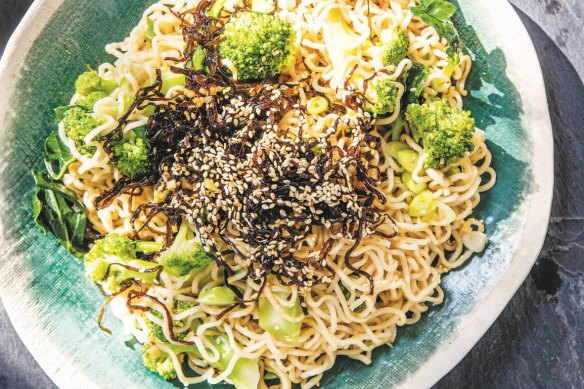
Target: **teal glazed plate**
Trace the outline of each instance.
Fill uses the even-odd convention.
[[[10,41],[0,64],[0,238],[3,254],[0,260],[0,295],[13,324],[23,341],[40,365],[58,386],[64,388],[172,388],[181,384],[167,382],[142,367],[141,356],[125,338],[120,324],[110,314],[105,323],[115,331],[111,336],[97,329],[96,317],[104,298],[95,286],[85,280],[81,263],[66,253],[51,236],[44,236],[33,222],[30,200],[35,186],[29,169],[42,167],[42,144],[55,126],[53,108],[66,104],[73,91],[74,80],[87,66],[113,60],[104,52],[104,46],[127,36],[152,0],[36,0]],[[553,140],[542,74],[534,48],[518,16],[506,0],[459,0],[456,22],[465,46],[476,64],[467,85],[470,92],[464,103],[477,118],[477,126],[485,129],[498,178],[496,187],[484,195],[476,216],[484,219],[490,240],[487,250],[444,278],[445,303],[434,307],[415,325],[400,328],[395,345],[377,349],[369,366],[342,357],[324,378],[320,387],[372,389],[396,387],[418,388],[431,386],[457,364],[492,324],[526,277],[540,251],[548,225],[553,185]],[[212,387],[203,383],[196,388]]]

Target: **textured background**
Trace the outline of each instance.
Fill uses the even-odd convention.
[[[578,133],[584,130],[584,87],[580,77],[584,77],[584,42],[581,37],[584,26],[584,3],[580,0],[513,0],[534,42],[539,55],[546,81],[556,144],[556,181],[554,206],[548,237],[539,260],[527,280],[492,328],[463,361],[436,386],[440,388],[476,387],[559,388],[581,387],[584,382],[584,334],[578,325],[584,322],[584,205],[581,199],[584,192],[584,169],[580,169],[584,158],[584,138]],[[0,305],[0,388],[54,388],[19,340]],[[0,0],[0,51],[29,4],[31,0]]]

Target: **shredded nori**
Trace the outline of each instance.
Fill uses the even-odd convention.
[[[211,1],[202,1],[198,7],[176,16],[181,20],[186,47],[181,58],[170,58],[178,64],[171,71],[187,76],[186,89],[194,93],[177,95],[167,100],[160,92],[162,83],[159,71],[155,84],[137,91],[135,102],[120,120],[117,128],[109,135],[106,144],[120,138],[123,128],[133,111],[151,105],[156,107],[147,124],[146,138],[150,145],[150,159],[155,168],[149,176],[134,180],[124,178],[97,200],[97,207],[107,206],[115,197],[123,194],[134,196],[141,194],[144,187],[176,182],[177,186],[162,203],[142,205],[135,213],[133,221],[145,214],[148,221],[161,212],[168,217],[167,246],[172,239],[172,229],[188,211],[199,194],[181,185],[181,181],[200,189],[206,176],[192,167],[201,162],[195,156],[214,148],[223,147],[230,158],[237,162],[251,157],[253,171],[261,180],[232,195],[241,200],[237,209],[219,210],[216,220],[194,215],[189,219],[197,228],[207,252],[224,268],[225,282],[232,271],[227,261],[229,256],[234,254],[250,263],[248,276],[261,280],[261,288],[254,300],[258,298],[266,284],[268,276],[273,275],[284,285],[313,286],[332,273],[325,260],[337,237],[327,240],[314,260],[301,261],[294,257],[294,252],[304,245],[306,237],[317,228],[332,227],[354,242],[343,258],[348,269],[370,280],[370,294],[374,292],[373,276],[351,265],[351,256],[365,234],[377,234],[385,238],[393,237],[375,230],[389,218],[373,204],[377,201],[382,204],[388,201],[377,187],[383,174],[371,163],[371,153],[361,149],[379,147],[380,139],[368,133],[374,128],[372,122],[362,122],[360,130],[365,134],[362,140],[344,151],[335,145],[319,143],[317,139],[304,139],[302,130],[294,141],[284,137],[273,142],[271,150],[262,150],[256,147],[290,110],[296,109],[303,115],[305,110],[297,106],[298,97],[277,85],[255,84],[240,84],[233,81],[224,70],[217,49],[224,22],[206,15]],[[346,200],[331,204],[324,203],[291,205],[290,191],[331,183],[338,184],[359,206]],[[226,121],[225,107],[232,107],[233,99],[238,99],[259,114],[252,118],[248,117],[238,123]],[[270,172],[281,169],[280,160],[289,154],[301,162],[317,166],[313,172],[301,171],[293,167],[285,169],[274,182]],[[227,236],[226,231],[230,223],[243,227],[238,238],[254,249],[251,259],[239,251],[232,237]],[[266,209],[263,202],[246,201],[257,197],[256,189],[265,192],[282,201]],[[193,70],[192,59],[197,47],[203,47],[206,53],[205,70]],[[347,107],[356,111],[362,108],[363,96],[352,92],[346,100]],[[217,236],[231,249],[227,252],[219,252],[208,231]],[[130,308],[148,310],[130,303],[136,297],[151,297],[142,292],[131,291],[127,301]],[[303,269],[309,266],[319,274],[307,281]],[[331,111],[343,115],[348,110],[339,104],[331,106]],[[218,197],[227,196],[224,183],[218,182]],[[282,91],[275,99],[272,91],[276,89]],[[347,170],[354,171],[353,177],[348,178]],[[237,305],[246,303],[238,297]],[[273,149],[286,151],[274,154]]]

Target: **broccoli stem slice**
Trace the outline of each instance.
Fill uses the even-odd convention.
[[[153,241],[137,241],[135,244],[135,248],[137,252],[140,252],[146,254],[150,254],[159,252],[163,249],[164,245],[165,244]]]
[[[181,245],[187,240],[194,238],[194,234],[190,228],[187,222],[183,221],[180,226],[179,230],[171,247],[176,247]]]

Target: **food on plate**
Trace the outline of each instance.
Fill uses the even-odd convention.
[[[70,104],[55,110],[58,127],[45,142],[46,171],[32,171],[38,186],[33,199],[34,220],[46,232],[51,232],[71,254],[83,261],[87,277],[108,297],[98,320],[101,328],[106,304],[123,323],[125,330],[143,345],[144,366],[167,379],[177,379],[184,384],[229,382],[238,388],[316,386],[341,354],[370,364],[373,348],[394,343],[399,326],[416,323],[429,306],[443,302],[441,277],[484,249],[488,239],[482,221],[472,217],[483,192],[494,186],[496,177],[483,131],[476,128],[472,113],[464,110],[465,83],[472,66],[451,20],[457,8],[445,0],[309,1],[165,0],[150,6],[126,40],[105,46],[112,60],[80,74]]]

